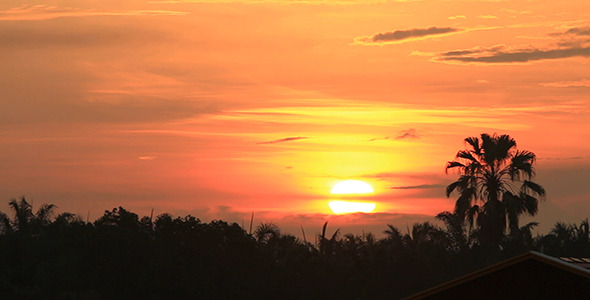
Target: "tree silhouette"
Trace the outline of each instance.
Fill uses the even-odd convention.
[[[295,236],[283,233],[274,223],[262,223],[252,235],[237,224],[216,220],[206,223],[193,216],[175,217],[169,214],[142,217],[121,207],[111,209],[93,223],[84,222],[79,216],[65,212],[53,217],[54,205],[44,205],[36,212],[24,198],[11,200],[9,216],[0,212],[0,292],[2,299],[248,299],[399,299],[490,265],[508,257],[533,249],[555,256],[574,257],[590,257],[590,231],[587,219],[575,224],[557,223],[549,234],[533,237],[532,230],[537,223],[531,222],[514,230],[508,227],[510,234],[504,236],[495,256],[474,241],[482,229],[467,230],[464,217],[455,212],[441,212],[436,218],[447,226],[440,227],[430,222],[416,223],[403,232],[391,225],[386,226],[383,239],[364,231],[362,235],[328,231],[327,222],[320,229],[315,244],[304,242]]]
[[[561,222],[557,222],[548,234],[538,238],[538,246],[540,250],[548,254],[556,256],[573,256],[586,257],[590,256],[590,234],[589,230],[588,219],[584,219],[579,225],[573,224],[568,224]]]
[[[453,170],[458,170],[460,175],[459,179],[447,186],[446,193],[448,198],[454,191],[458,192],[459,196],[455,204],[455,213],[472,227],[475,223],[480,243],[493,249],[497,249],[507,230],[512,234],[517,234],[519,229],[519,217],[524,214],[535,215],[538,208],[538,199],[544,197],[545,191],[542,186],[530,180],[534,175],[535,154],[529,151],[516,149],[516,141],[508,135],[484,134],[479,137],[469,137],[464,140],[469,145],[469,149],[459,151],[456,155],[457,160],[447,162],[446,171]]]
[[[51,222],[51,218],[56,207],[54,204],[42,204],[35,215],[32,209],[32,205],[28,203],[24,196],[23,196],[18,199],[13,199],[9,201],[9,206],[13,213],[13,218],[11,222],[7,222],[5,215],[0,216],[3,220],[4,226],[9,227],[9,225],[13,229],[23,233],[28,233],[32,230],[38,230],[43,226],[47,225]]]
[[[446,226],[446,229],[450,244],[453,250],[457,252],[464,252],[469,248],[470,244],[470,234],[466,230],[462,217],[455,212],[452,213],[447,211],[445,211],[438,214],[435,218],[444,222]]]
[[[256,238],[257,242],[263,244],[268,243],[271,239],[278,238],[280,235],[280,230],[278,226],[273,223],[263,223],[258,226],[257,227],[254,232],[254,237]]]

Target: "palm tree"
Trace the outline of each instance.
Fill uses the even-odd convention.
[[[51,223],[51,218],[55,210],[56,206],[52,204],[42,204],[35,215],[32,209],[32,205],[28,203],[24,196],[19,199],[13,199],[9,201],[9,206],[13,212],[14,217],[11,223],[12,227],[22,233],[29,233],[33,229],[38,229]]]
[[[389,240],[390,239],[400,239],[401,241],[402,236],[401,231],[397,228],[394,226],[390,224],[387,224],[388,229],[383,231],[383,232]]]
[[[534,153],[524,150],[517,150],[515,140],[508,135],[484,134],[480,137],[469,137],[464,140],[471,149],[460,150],[456,155],[457,160],[448,162],[445,171],[458,170],[460,175],[459,179],[447,186],[446,193],[448,198],[454,191],[458,192],[459,196],[455,204],[455,213],[471,227],[475,224],[479,233],[480,243],[494,248],[498,247],[507,229],[512,233],[517,233],[519,229],[519,217],[524,214],[533,216],[538,212],[538,198],[543,199],[545,192],[544,188],[531,180],[535,173],[533,165],[536,158]]]
[[[13,230],[12,222],[8,216],[4,212],[0,212],[0,234],[4,234],[11,233]]]
[[[261,223],[256,229],[254,233],[254,237],[255,237],[258,243],[265,244],[267,243],[271,240],[280,236],[280,228],[276,225],[273,223]]]
[[[458,251],[463,251],[468,249],[470,242],[470,236],[468,232],[466,232],[463,220],[457,213],[452,213],[447,211],[443,211],[434,217],[439,220],[444,222],[446,227],[446,231],[451,243],[453,250]]]
[[[435,225],[434,225],[427,221],[423,223],[417,223],[413,224],[412,228],[403,238],[405,242],[409,245],[413,247],[418,248],[427,244],[438,245],[446,245],[448,241],[446,234],[442,229]]]
[[[337,245],[339,241],[338,238],[340,233],[340,229],[338,229],[333,233],[331,238],[329,240],[326,236],[326,231],[328,222],[326,221],[322,228],[322,233],[316,236],[317,240],[316,242],[318,250],[320,255],[327,255],[332,254]]]

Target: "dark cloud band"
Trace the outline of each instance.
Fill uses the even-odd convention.
[[[428,36],[431,35],[436,35],[455,32],[459,30],[455,28],[445,27],[440,28],[438,27],[429,27],[431,28],[421,29],[419,28],[407,30],[398,30],[390,32],[380,33],[377,34],[372,37],[372,42],[378,42],[397,41],[411,38]]]
[[[257,144],[270,144],[286,142],[298,140],[305,139],[309,138],[307,137],[288,137],[284,138],[275,140],[262,142],[258,142]]]
[[[469,63],[473,62],[478,63],[514,63],[564,58],[575,57],[590,57],[590,47],[573,47],[569,48],[542,50],[538,49],[530,50],[524,50],[520,49],[509,51],[480,51],[475,51],[465,50],[443,53],[438,59],[442,61],[455,61]]]
[[[415,189],[430,189],[441,188],[445,187],[444,185],[434,184],[421,184],[423,185],[407,186],[391,187],[391,189],[398,189],[402,190]]]

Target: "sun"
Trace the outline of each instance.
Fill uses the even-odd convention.
[[[337,183],[331,190],[331,194],[346,198],[353,198],[356,196],[365,196],[374,193],[373,188],[366,182],[358,180],[346,180]],[[336,214],[359,213],[369,213],[375,210],[376,204],[374,203],[354,201],[337,200],[329,201],[329,208]]]
[[[331,194],[368,194],[374,192],[373,188],[367,183],[363,181],[357,180],[346,180],[337,183],[331,190]]]

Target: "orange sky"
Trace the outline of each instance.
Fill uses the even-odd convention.
[[[61,210],[99,217],[103,211],[119,205],[146,216],[153,207],[156,213],[192,214],[205,220],[220,219],[241,223],[255,210],[257,221],[273,221],[286,230],[296,231],[302,225],[315,233],[326,219],[349,231],[368,230],[379,233],[388,224],[404,227],[453,207],[453,199],[444,198],[444,187],[456,177],[444,174],[444,165],[464,146],[463,138],[486,132],[512,135],[520,147],[538,154],[537,181],[548,189],[548,200],[541,205],[538,220],[545,231],[557,221],[576,222],[590,215],[590,126],[590,1],[506,0],[426,0],[422,1],[336,0],[201,0],[179,1],[102,0],[72,1],[7,1],[0,3],[0,150],[0,200],[24,195],[38,203],[55,203]],[[361,179],[374,186],[378,213],[369,215],[329,216],[330,187],[344,179]]]

